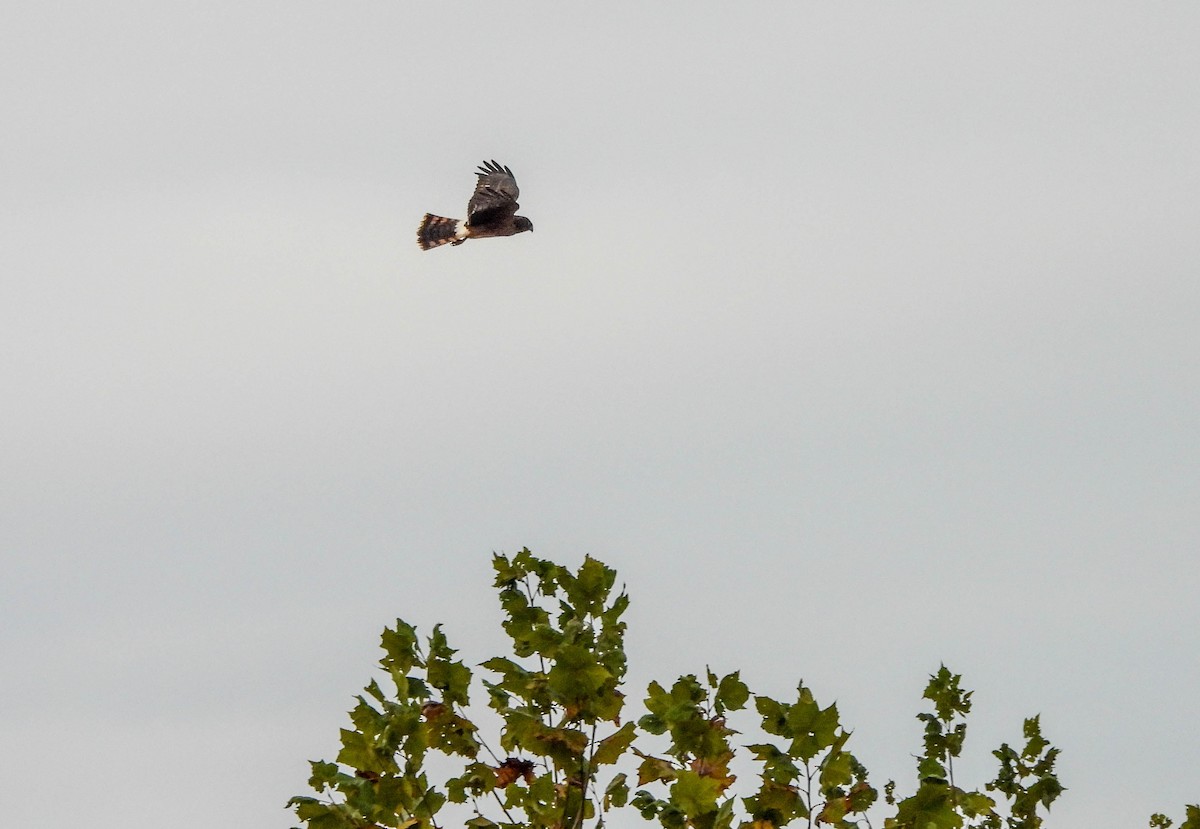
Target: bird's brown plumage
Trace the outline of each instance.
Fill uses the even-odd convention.
[[[479,165],[475,190],[468,204],[467,219],[461,221],[426,213],[417,233],[419,246],[424,250],[446,244],[458,245],[467,239],[514,235],[534,228],[526,217],[517,216],[519,189],[511,170],[493,160]]]

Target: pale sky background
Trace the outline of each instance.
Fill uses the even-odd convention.
[[[380,629],[400,615],[427,630],[438,620],[472,664],[503,647],[489,556],[522,548],[574,565],[589,553],[616,567],[630,590],[631,716],[649,678],[739,667],[753,688],[785,697],[801,676],[824,702],[836,699],[874,782],[912,787],[923,683],[943,660],[977,693],[960,783],[983,784],[1000,741],[1019,741],[1022,717],[1040,712],[1068,791],[1051,814],[1054,827],[1143,826],[1149,814],[1200,800],[1200,12],[1195,3],[334,3],[21,3],[0,25],[0,384],[0,660],[0,773],[5,826],[289,827],[286,799],[307,791],[308,759],[332,758],[353,696],[372,675]],[[512,166],[535,233],[421,253],[413,241],[423,211],[461,216],[483,158]]]

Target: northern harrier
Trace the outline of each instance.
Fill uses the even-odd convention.
[[[426,213],[418,230],[417,239],[420,248],[426,250],[448,243],[457,246],[469,238],[509,236],[525,231],[533,231],[532,221],[525,217],[515,215],[519,190],[511,170],[494,161],[482,163],[477,174],[478,178],[474,192],[469,202],[467,219],[462,221]]]

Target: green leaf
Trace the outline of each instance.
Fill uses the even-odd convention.
[[[649,756],[645,756],[638,769],[638,785],[642,786],[654,781],[673,781],[677,773],[676,767],[667,760]]]
[[[712,829],[730,829],[733,820],[735,800],[732,796],[724,800],[718,809],[712,825]]]
[[[384,770],[383,765],[374,748],[364,735],[358,732],[341,729],[341,736],[342,747],[337,756],[338,762],[355,769],[379,772]]]
[[[914,795],[897,803],[897,816],[884,826],[909,827],[918,827],[922,829],[957,829],[963,825],[963,816],[954,808],[950,787],[944,784],[922,784]]]
[[[843,798],[834,798],[827,801],[817,816],[815,821],[819,824],[840,825],[847,814],[847,804]]]
[[[623,630],[624,625],[618,621],[630,604],[629,596],[621,592],[608,608],[599,614],[605,627],[611,627],[620,625]]]
[[[970,712],[972,692],[962,690],[960,686],[961,675],[953,674],[942,664],[937,673],[931,676],[924,693],[923,697],[934,702],[938,718],[943,722],[949,723],[958,715],[964,715]]]
[[[514,565],[506,556],[494,553],[492,562],[496,575],[493,585],[498,588],[502,588],[511,586],[522,579],[526,573],[523,569]]]
[[[549,756],[562,769],[575,769],[579,766],[588,743],[588,736],[581,730],[570,728],[551,728],[543,726],[533,730],[532,738],[525,747],[529,752],[541,756]]]
[[[385,703],[387,699],[375,679],[371,679],[367,686],[364,689],[372,698],[381,703]]]
[[[441,709],[424,723],[428,746],[449,755],[456,755],[473,758],[478,754],[479,742],[476,736],[477,728],[473,723],[460,715],[455,714],[448,706]]]
[[[839,720],[836,703],[822,710],[814,699],[810,690],[801,684],[798,689],[797,701],[786,709],[783,723],[775,726],[781,735],[792,739],[788,753],[806,762],[813,759],[821,752],[834,746],[838,739]],[[772,733],[764,716],[763,729]]]
[[[964,813],[969,817],[984,816],[993,813],[996,804],[994,800],[981,793],[975,792],[959,792],[958,797],[958,802]]]
[[[499,596],[501,605],[507,617],[502,626],[513,642],[514,653],[520,657],[527,657],[535,652],[532,642],[535,626],[548,624],[549,616],[545,610],[535,605],[531,604],[521,589],[515,585],[501,589]],[[543,655],[550,655],[543,650]]]
[[[1022,754],[1026,760],[1032,760],[1040,756],[1049,744],[1041,735],[1040,724],[1040,715],[1024,720],[1023,733],[1027,742]]]
[[[635,723],[627,723],[617,731],[600,741],[592,758],[594,764],[599,765],[616,763],[637,737]]]
[[[754,821],[764,821],[776,826],[781,826],[798,817],[802,818],[808,816],[809,811],[796,786],[784,785],[764,780],[758,791],[754,796],[743,799],[743,804]]]
[[[715,698],[719,710],[739,710],[745,707],[750,695],[748,686],[740,680],[740,672],[734,672],[722,678],[717,688]]]
[[[947,772],[945,766],[935,758],[928,757],[921,758],[918,764],[918,777],[922,779],[934,778],[941,779],[947,778]]]
[[[597,614],[602,610],[604,602],[611,588],[615,582],[616,572],[592,557],[587,556],[577,573],[573,576],[564,571],[560,574],[559,579],[570,603],[582,614]]]
[[[644,790],[638,790],[629,804],[638,810],[642,817],[647,820],[652,820],[665,805],[665,802],[655,798],[648,792]]]
[[[311,798],[292,798],[288,805],[294,808],[299,819],[307,823],[311,829],[355,829],[361,821],[361,817],[344,805],[323,803]]]
[[[762,779],[783,786],[789,786],[800,777],[800,771],[790,756],[771,744],[756,744],[746,747],[753,753],[755,758],[763,762]]]
[[[451,662],[443,659],[430,659],[428,667],[428,680],[430,685],[441,692],[444,702],[465,706],[469,704],[469,688],[473,672],[460,661]]]
[[[367,735],[378,735],[383,728],[386,720],[383,714],[367,703],[362,696],[357,696],[358,704],[349,713],[352,722],[358,730]]]
[[[489,704],[498,711],[508,707],[507,694],[497,694],[492,690],[497,688],[514,695],[526,703],[539,708],[549,707],[552,703],[544,673],[529,671],[509,659],[496,657],[481,664],[485,668],[501,675],[501,681],[493,686],[485,682],[489,688],[492,698]]]
[[[332,786],[340,773],[337,764],[321,761],[310,761],[312,772],[308,782],[314,790],[321,791],[328,786]]]
[[[755,699],[756,709],[762,718],[761,726],[767,733],[775,736],[788,737],[788,706],[773,699],[759,694]]]
[[[682,770],[677,773],[676,779],[670,789],[670,799],[689,819],[715,811],[717,798],[720,792],[720,783],[716,780],[701,776],[695,772],[688,770]]]
[[[381,645],[386,654],[380,664],[387,670],[401,674],[406,674],[415,666],[423,666],[417,651],[417,630],[398,618],[394,628],[385,628],[381,636]]]
[[[849,785],[853,779],[852,766],[854,758],[850,754],[839,751],[834,751],[829,753],[822,762],[819,777],[822,791],[827,792],[837,787]]]
[[[851,787],[847,796],[848,811],[852,813],[864,811],[874,804],[878,797],[878,792],[864,779],[857,782]]]
[[[590,649],[575,645],[560,648],[554,665],[547,674],[548,685],[555,698],[565,704],[579,703],[600,690],[609,680],[613,679],[612,674],[597,662],[594,654]]]
[[[603,807],[606,811],[611,808],[621,808],[628,802],[629,794],[629,787],[627,783],[627,777],[623,772],[613,778],[604,790]]]

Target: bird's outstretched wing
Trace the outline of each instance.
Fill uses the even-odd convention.
[[[510,169],[494,161],[482,163],[477,173],[478,179],[475,190],[468,204],[468,216],[466,222],[468,226],[480,226],[504,221],[513,216],[518,208],[517,198],[519,194],[518,186]]]

